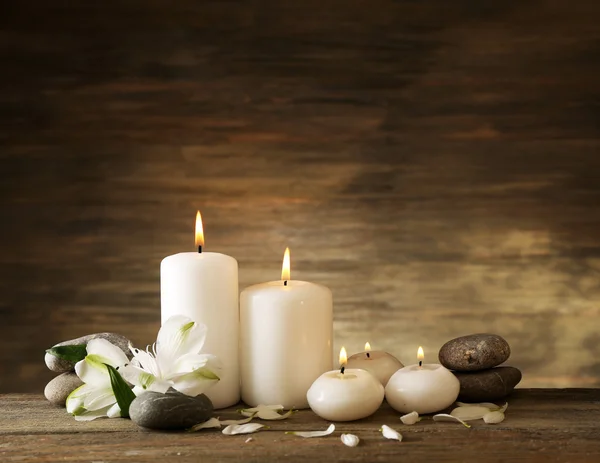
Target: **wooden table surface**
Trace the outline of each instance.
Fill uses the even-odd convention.
[[[354,461],[427,461],[431,462],[464,461],[591,462],[600,462],[600,389],[520,389],[510,397],[505,421],[497,425],[485,425],[482,420],[472,422],[470,430],[457,423],[435,423],[428,416],[414,426],[404,426],[399,420],[399,415],[385,404],[374,416],[355,422],[337,424],[333,435],[322,438],[305,439],[284,434],[285,430],[314,430],[327,428],[328,423],[309,411],[300,411],[287,420],[267,423],[271,429],[250,435],[254,439],[246,444],[248,435],[225,436],[215,429],[195,433],[145,431],[126,419],[99,420],[85,423],[77,422],[62,409],[50,406],[41,395],[25,394],[0,395],[0,462],[18,461],[140,462],[173,461],[182,462],[217,461],[304,461],[308,459],[331,462]],[[378,430],[383,423],[392,426],[404,435],[403,442],[385,440]],[[357,448],[348,448],[339,441],[341,432],[352,432],[362,440]],[[235,407],[219,413],[221,417],[236,418]]]

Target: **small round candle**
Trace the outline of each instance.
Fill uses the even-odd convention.
[[[346,366],[347,368],[362,369],[368,371],[380,381],[383,386],[385,386],[393,374],[404,366],[399,360],[387,352],[381,351],[371,351],[371,347],[369,341],[365,345],[365,352],[354,354],[349,358]]]
[[[383,401],[384,395],[384,389],[379,380],[367,371],[359,369],[346,369],[346,350],[342,348],[340,355],[341,370],[328,371],[317,378],[308,391],[307,398],[311,409],[322,418],[332,421],[352,421],[370,416],[377,411]]]
[[[423,364],[424,353],[422,347],[419,347],[418,354],[419,363],[405,367],[397,371],[390,379],[385,389],[385,397],[390,406],[401,413],[408,413],[415,411],[420,414],[434,413],[447,408],[455,402],[459,394],[460,384],[457,378],[447,369],[439,364]]]

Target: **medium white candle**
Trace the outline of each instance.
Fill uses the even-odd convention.
[[[349,421],[361,419],[369,416],[376,412],[383,401],[384,395],[384,388],[378,379],[366,370],[358,369],[348,369],[343,366],[341,370],[335,370],[324,373],[313,383],[307,394],[308,401],[312,410],[318,415],[325,419],[333,421]],[[346,352],[343,347],[340,353],[340,365],[346,365]]]
[[[261,404],[281,404],[286,408],[308,408],[306,394],[313,381],[324,372],[332,368],[332,342],[333,332],[331,291],[324,286],[308,282],[291,280],[289,266],[289,249],[286,249],[281,281],[274,281],[248,287],[240,295],[240,341],[242,400],[252,407]]]
[[[238,265],[235,259],[227,255],[203,251],[204,240],[200,215],[198,211],[196,222],[196,244],[199,252],[185,252],[166,257],[161,264],[161,319],[163,324],[172,315],[185,315],[198,323],[205,324],[208,329],[203,352],[217,356],[223,368],[219,371],[220,381],[206,392],[216,408],[223,408],[236,404],[240,400],[238,339],[239,334],[238,275]]]
[[[401,413],[408,413],[415,411],[420,414],[434,413],[446,409],[455,402],[459,394],[460,384],[457,378],[447,369],[439,364],[422,364],[424,356],[422,347],[419,347],[418,355],[419,363],[405,367],[397,371],[390,379],[385,389],[385,397],[390,406]]]
[[[381,351],[372,351],[369,341],[365,345],[365,352],[354,354],[348,360],[346,367],[349,368],[362,369],[368,371],[372,374],[385,386],[394,373],[404,366],[399,360],[387,352]]]

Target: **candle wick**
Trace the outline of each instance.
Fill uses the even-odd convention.
[[[366,354],[367,359],[368,358],[370,358],[370,354],[368,351]]]
[[[419,361],[419,367],[422,367],[422,361]]]
[[[198,253],[202,253],[202,245],[199,245],[198,248]]]
[[[345,370],[345,366],[342,366],[340,370],[340,372],[343,376]]]
[[[284,282],[284,286],[287,286],[288,281],[286,279]]]

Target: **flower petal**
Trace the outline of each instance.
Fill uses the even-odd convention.
[[[266,414],[272,411],[280,411],[284,409],[284,406],[279,404],[275,405],[268,405],[260,404],[257,406],[252,408],[242,409],[238,411],[244,416],[253,416],[260,412],[264,412]]]
[[[136,366],[129,364],[118,371],[124,379],[134,385],[134,394],[138,395],[142,391],[151,391],[165,393],[171,386],[171,382],[160,379],[148,372]]]
[[[90,411],[86,411],[80,414],[74,416],[76,421],[89,421],[94,420],[98,418],[102,418],[107,417],[107,412],[112,407],[107,407],[98,410]]]
[[[503,421],[505,417],[504,413],[500,411],[492,411],[483,416],[483,419],[486,424],[497,424]]]
[[[107,388],[96,388],[93,390],[85,397],[83,405],[86,410],[90,411],[94,411],[105,408],[111,406],[116,403],[116,399],[111,386]]]
[[[156,345],[157,358],[159,359],[159,365],[163,368],[167,365],[173,365],[178,358],[189,353],[199,353],[205,341],[206,333],[207,329],[205,325],[201,325],[185,316],[178,315],[169,318],[160,329],[158,335]]]
[[[108,409],[106,413],[107,417],[110,418],[114,418],[121,417],[121,410],[118,404],[119,403],[116,403]]]
[[[485,415],[490,412],[489,408],[482,406],[462,406],[455,409],[451,411],[450,415],[459,418],[464,421],[468,421],[481,419]]]
[[[173,388],[186,395],[194,397],[205,392],[205,391],[218,382],[219,378],[211,372],[203,368],[202,368],[178,377],[171,381]]]
[[[97,338],[89,341],[86,348],[88,355],[92,355],[102,363],[108,364],[116,368],[121,366],[128,362],[128,358],[121,349],[105,339]]]
[[[401,423],[408,425],[412,425],[420,421],[419,414],[415,411],[412,412],[407,414],[399,418],[403,422]]]
[[[110,379],[108,371],[101,358],[93,355],[88,355],[85,359],[79,362],[75,366],[75,371],[77,375],[83,382],[100,388],[110,386]]]
[[[136,348],[129,344],[129,348],[133,355],[135,360],[140,367],[147,372],[157,377],[161,377],[161,370],[156,359],[153,355],[146,351]]]
[[[437,414],[433,416],[433,420],[437,422],[455,422],[463,424],[465,427],[470,428],[471,426],[464,421],[459,418],[456,417],[448,414]]]
[[[249,424],[235,425],[235,424],[227,426],[222,432],[223,434],[228,435],[247,434],[256,432],[266,426],[258,423],[247,423]]]
[[[222,424],[219,420],[218,418],[213,417],[206,421],[195,425],[191,427],[188,431],[191,432],[197,431],[202,429],[213,428],[220,428]]]
[[[401,442],[403,437],[402,436],[399,432],[386,425],[381,425],[383,426],[379,429],[382,433],[383,437],[387,438],[388,439],[397,440]]]
[[[216,356],[208,354],[189,353],[178,358],[174,364],[169,367],[165,377],[169,379],[174,379],[183,374],[185,374],[201,368],[207,369],[213,372],[218,376],[218,372],[222,369],[221,363]]]
[[[347,446],[351,447],[355,447],[359,444],[360,440],[357,435],[349,434],[342,434],[341,437],[341,441]]]
[[[330,424],[326,431],[310,431],[306,432],[296,431],[289,431],[285,433],[288,434],[295,435],[297,436],[305,438],[319,437],[323,437],[329,435],[333,433],[335,429],[335,425],[334,424]]]
[[[255,416],[251,416],[249,417],[244,419],[238,420],[226,420],[220,421],[221,425],[226,425],[224,426],[235,424],[245,424],[250,422],[254,417]]]
[[[76,414],[85,412],[83,405],[85,399],[90,393],[96,389],[94,386],[88,384],[84,384],[71,392],[67,398],[65,403],[67,412],[71,414]]]

